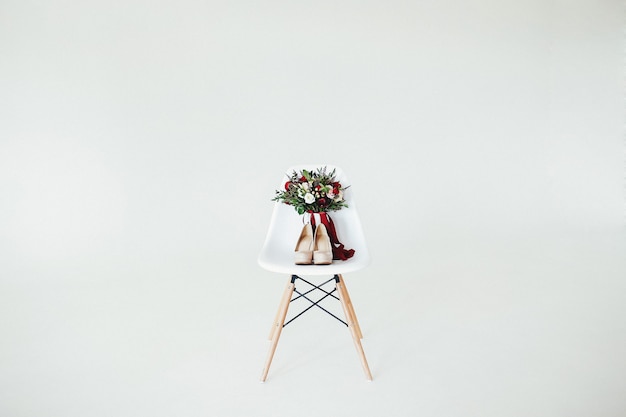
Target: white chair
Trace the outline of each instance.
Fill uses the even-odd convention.
[[[339,210],[328,213],[335,225],[338,237],[347,249],[355,249],[354,255],[346,260],[334,260],[331,265],[295,265],[294,260],[294,248],[303,226],[303,221],[307,221],[309,214],[299,215],[293,207],[276,201],[265,241],[258,258],[259,265],[269,271],[287,274],[291,277],[284,291],[269,337],[271,345],[260,381],[265,382],[283,327],[304,312],[285,322],[290,302],[303,297],[311,304],[305,311],[315,306],[331,315],[349,327],[362,365],[367,379],[373,380],[361,343],[362,333],[349,295],[342,274],[359,270],[368,265],[370,258],[354,199],[352,186],[344,190],[344,198],[348,206]],[[336,179],[345,186],[351,185],[346,175],[340,168],[330,165],[302,165],[289,168],[277,188],[281,190],[293,170],[299,172],[304,169],[312,171],[322,166],[326,166],[329,173],[334,168]],[[345,322],[319,305],[320,301],[328,297],[336,298],[340,301],[346,318]],[[315,285],[300,276],[333,276],[323,284]],[[325,294],[320,300],[312,300],[306,295],[314,290],[319,290]],[[314,288],[305,292],[300,292],[295,286],[299,280]],[[324,290],[322,286],[334,280],[335,287],[330,291]],[[294,291],[298,296],[292,300]]]

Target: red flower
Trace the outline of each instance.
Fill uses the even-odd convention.
[[[327,200],[324,198],[319,198],[317,201],[318,205],[322,207],[326,206],[327,204]]]
[[[341,187],[341,184],[338,182],[333,182],[332,185],[335,189],[337,189]]]
[[[291,181],[287,181],[284,186],[284,187],[286,191],[288,190],[290,185],[291,185]]]
[[[301,182],[305,182],[307,181],[306,178],[307,177],[301,176],[302,177],[298,180]]]

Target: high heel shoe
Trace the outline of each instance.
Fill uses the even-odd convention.
[[[306,223],[303,228],[300,235],[295,248],[295,264],[300,265],[311,264],[313,257],[313,232],[311,224]]]
[[[316,227],[314,239],[313,260],[313,264],[323,265],[327,265],[332,263],[333,256],[331,242],[326,228],[324,224],[320,224]]]

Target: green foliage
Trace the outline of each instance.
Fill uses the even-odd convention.
[[[272,201],[278,201],[293,206],[296,211],[300,214],[307,212],[321,212],[336,211],[347,206],[343,196],[344,190],[348,188],[344,186],[335,179],[335,170],[328,172],[326,166],[313,171],[302,170],[300,173],[294,171],[288,176],[289,180],[285,184],[284,190],[276,190],[276,194]]]

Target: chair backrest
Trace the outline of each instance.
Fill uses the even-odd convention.
[[[299,215],[293,207],[280,202],[275,203],[266,238],[258,258],[259,264],[265,269],[275,272],[300,275],[318,275],[337,274],[359,270],[368,265],[370,258],[355,201],[354,196],[354,188],[344,172],[338,166],[324,165],[302,165],[289,167],[276,189],[282,189],[289,176],[294,170],[299,172],[303,169],[312,170],[326,166],[329,172],[334,169],[337,180],[345,186],[351,186],[344,191],[344,198],[349,207],[328,213],[335,225],[339,240],[345,245],[346,249],[355,249],[354,257],[344,261],[336,260],[330,265],[294,265],[294,249],[304,223],[309,221],[309,214]]]

